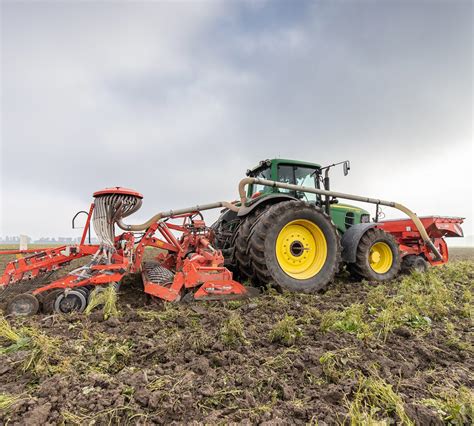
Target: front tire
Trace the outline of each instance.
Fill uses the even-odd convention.
[[[401,266],[400,254],[398,244],[393,236],[380,229],[374,228],[370,228],[362,237],[358,244],[356,256],[356,262],[350,266],[354,273],[370,281],[388,281],[394,279],[399,273]]]
[[[324,289],[333,279],[339,268],[341,260],[341,249],[340,238],[336,228],[329,217],[322,210],[315,206],[301,201],[285,201],[271,206],[259,219],[255,226],[249,239],[249,252],[253,269],[259,280],[265,283],[271,283],[283,289],[294,292],[313,293]]]

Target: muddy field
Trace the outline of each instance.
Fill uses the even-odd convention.
[[[352,282],[344,272],[323,295],[278,294],[268,289],[259,297],[244,302],[208,303],[166,306],[149,301],[141,291],[139,277],[130,277],[122,285],[118,300],[119,313],[106,319],[100,309],[88,315],[43,316],[25,319],[0,318],[0,424],[120,424],[217,423],[238,422],[251,423],[372,424],[377,421],[401,424],[470,424],[473,420],[473,313],[474,251],[470,249],[452,249],[452,263],[422,275],[405,276],[385,285],[366,282]]]

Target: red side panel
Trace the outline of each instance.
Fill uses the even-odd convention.
[[[419,217],[428,234],[432,238],[457,237],[463,237],[463,232],[460,225],[463,223],[464,218],[431,216],[429,217]],[[419,233],[415,225],[411,219],[397,219],[393,220],[388,220],[379,222],[378,226],[388,232],[394,234],[403,234],[407,237],[418,237]]]
[[[429,236],[441,254],[443,259],[440,261],[435,261],[431,252],[426,245],[421,236],[414,223],[411,219],[399,219],[382,221],[377,224],[377,227],[393,235],[399,245],[402,257],[410,254],[419,255],[423,255],[431,265],[438,265],[446,263],[449,257],[447,244],[444,239],[446,237],[463,237],[463,232],[460,225],[463,223],[464,218],[431,216],[429,217],[419,217]]]

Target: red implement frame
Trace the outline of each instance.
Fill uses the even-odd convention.
[[[101,285],[119,281],[126,273],[141,272],[143,255],[146,247],[153,247],[165,250],[157,258],[159,264],[175,273],[173,281],[169,283],[153,283],[143,272],[144,288],[146,293],[168,301],[175,301],[181,298],[183,290],[201,287],[194,293],[194,299],[230,295],[245,295],[247,291],[244,286],[232,279],[232,274],[227,268],[223,267],[224,259],[221,252],[213,248],[209,242],[212,237],[211,232],[202,219],[197,219],[199,212],[194,212],[168,218],[168,220],[182,219],[182,225],[161,221],[155,222],[147,229],[139,241],[135,242],[135,235],[130,231],[115,237],[115,251],[109,264],[89,265],[84,275],[84,268],[79,268],[66,276],[33,290],[32,294],[36,295],[50,290]],[[46,272],[54,271],[76,259],[86,256],[94,256],[100,249],[99,245],[84,244],[90,225],[95,204],[91,204],[80,244],[73,246],[64,246],[52,248],[38,248],[24,251],[16,250],[0,251],[0,254],[21,254],[26,255],[7,264],[4,272],[0,279],[0,287],[10,286],[20,281],[33,279]],[[163,239],[156,237],[157,231]]]
[[[202,299],[240,295],[244,295],[248,292],[245,287],[233,279],[232,274],[227,268],[223,267],[224,259],[221,252],[213,248],[209,241],[212,237],[211,232],[206,226],[203,220],[197,220],[193,218],[197,213],[190,213],[172,217],[175,219],[183,218],[183,225],[161,222],[157,224],[160,232],[166,241],[161,240],[154,237],[146,237],[145,245],[168,249],[168,254],[163,254],[158,257],[160,264],[171,270],[177,271],[172,281],[165,283],[157,283],[150,280],[145,271],[142,272],[145,292],[153,296],[169,301],[176,301],[180,299],[183,289],[190,289],[200,287],[194,294],[194,299]],[[182,233],[178,240],[171,231]]]
[[[408,219],[401,219],[381,221],[376,226],[393,235],[399,245],[402,256],[411,255],[422,255],[432,265],[440,265],[446,263],[449,258],[448,248],[444,237],[463,237],[463,233],[461,225],[464,219],[457,217],[448,217],[430,216],[428,217],[419,217],[422,223],[431,239],[442,255],[442,260],[436,262],[433,258],[433,255],[422,239],[421,236],[412,220]]]

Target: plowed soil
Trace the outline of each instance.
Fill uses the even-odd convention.
[[[238,423],[363,424],[373,420],[410,424],[469,423],[472,419],[473,362],[472,343],[472,289],[474,278],[474,264],[471,250],[464,261],[456,261],[423,277],[401,277],[382,286],[367,282],[353,282],[345,272],[321,295],[280,294],[268,289],[259,297],[246,301],[218,302],[183,305],[165,305],[150,301],[142,291],[139,277],[129,277],[122,284],[118,300],[119,316],[106,319],[100,309],[91,314],[41,315],[30,318],[6,318],[14,331],[27,340],[15,342],[4,335],[0,339],[0,424],[101,424]],[[435,292],[414,291],[414,299],[408,299],[410,285],[419,283],[436,283],[447,299],[438,300]],[[413,303],[415,311],[405,318],[401,308]],[[459,415],[451,411],[451,397],[460,402]],[[389,316],[390,300],[398,304],[395,319]]]

